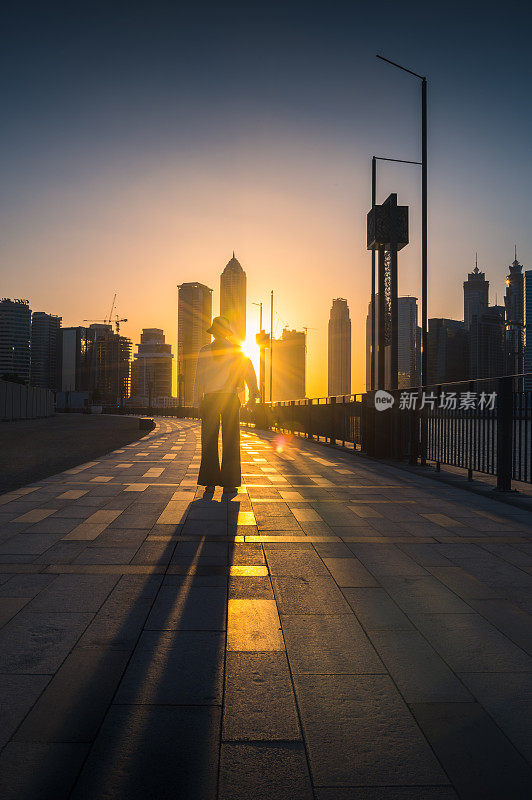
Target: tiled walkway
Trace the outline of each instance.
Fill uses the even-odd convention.
[[[5,800],[117,799],[124,800],[447,800],[463,798],[518,800],[532,796],[532,622],[532,526],[528,513],[353,456],[299,440],[291,444],[269,434],[242,431],[244,485],[237,495],[206,497],[195,487],[199,462],[199,430],[196,422],[161,419],[151,435],[109,456],[0,497],[0,796]]]

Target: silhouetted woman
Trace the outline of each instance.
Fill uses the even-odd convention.
[[[239,394],[247,383],[251,402],[260,397],[255,372],[250,359],[245,356],[236,342],[234,333],[228,320],[223,317],[215,317],[208,331],[214,336],[214,341],[199,351],[194,391],[194,405],[199,406],[201,421],[202,453],[198,484],[210,488],[219,485],[228,490],[234,489],[241,484],[240,435],[239,419],[240,403]],[[222,429],[222,460],[220,465],[218,450],[220,422]]]

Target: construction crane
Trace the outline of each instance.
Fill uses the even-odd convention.
[[[113,299],[108,317],[102,320],[100,319],[85,319],[82,321],[93,323],[102,323],[108,325],[114,324],[116,334],[119,335],[120,331],[120,323],[124,322],[128,322],[128,318],[119,318],[119,315],[115,312],[113,321],[113,313],[115,309],[117,294],[118,293],[114,293]]]
[[[128,322],[128,318],[119,318],[117,313],[113,322],[111,319],[84,319],[83,322],[96,323],[102,323],[107,325],[114,324],[115,326],[115,331],[118,336],[120,332],[120,323],[124,322]]]

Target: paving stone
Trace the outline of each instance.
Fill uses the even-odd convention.
[[[473,698],[461,682],[418,631],[388,630],[386,631],[372,631],[369,638],[407,703],[452,702],[472,702]]]
[[[473,599],[490,599],[499,597],[498,593],[491,588],[490,586],[474,577],[467,571],[458,566],[446,566],[442,567],[427,567],[428,571],[460,597],[466,600]]]
[[[2,675],[0,682],[0,749],[7,743],[20,723],[46,686],[50,679],[49,675],[8,675]]]
[[[318,786],[353,786],[446,784],[447,779],[389,676],[295,675],[296,690],[314,783]]]
[[[415,704],[411,707],[417,721],[449,776],[461,798],[478,798],[484,800],[499,800],[503,798],[522,799],[529,798],[532,784],[532,769],[504,735],[484,709],[476,703],[431,703],[427,704]]]
[[[274,602],[274,596],[270,578],[262,576],[249,578],[249,577],[230,576],[228,583],[228,593],[229,599],[265,599]]]
[[[312,577],[316,575],[328,576],[328,572],[321,558],[317,555],[315,551],[303,549],[297,550],[287,550],[271,549],[270,546],[265,544],[264,549],[270,573],[273,576],[301,576]]]
[[[8,622],[28,603],[30,598],[18,597],[0,597],[0,628],[4,626]]]
[[[188,541],[177,543],[172,559],[172,563],[177,563],[191,565],[203,564],[216,565],[226,565],[228,562],[228,544],[224,542],[193,542]]]
[[[381,575],[379,579],[381,584],[395,601],[408,615],[415,614],[437,613],[446,614],[463,614],[470,612],[470,606],[458,597],[433,576],[421,577],[408,577],[392,575]]]
[[[482,599],[480,600],[471,600],[470,603],[473,608],[513,642],[532,656],[532,619],[530,613],[527,613],[513,603],[502,599],[490,600]]]
[[[78,647],[102,647],[132,651],[145,624],[152,605],[152,599],[137,599],[133,601],[131,605],[124,603],[120,609],[104,604],[78,641]]]
[[[129,651],[98,647],[76,647],[70,654],[50,682],[16,733],[15,740],[29,742],[91,742],[94,738],[115,692],[130,655]]]
[[[88,750],[88,745],[84,744],[58,743],[50,744],[10,742],[0,756],[0,795],[3,800],[61,800],[67,800],[72,786]]]
[[[316,792],[316,800],[459,800],[458,796],[452,787],[431,786],[411,787],[396,787],[378,786],[380,787],[348,788],[318,788]]]
[[[225,630],[227,593],[225,588],[200,586],[195,585],[192,576],[188,581],[177,587],[164,586],[160,591],[156,599],[146,624],[147,629],[168,630]]]
[[[218,632],[206,631],[147,631],[142,633],[116,695],[115,702],[121,704],[182,705],[221,705],[224,652],[224,635]]]
[[[30,603],[27,610],[31,612],[58,612],[62,611],[77,612],[97,611],[118,581],[118,577],[110,575],[58,575],[55,580],[43,589]]]
[[[344,542],[338,542],[334,541],[332,542],[323,542],[315,543],[314,546],[316,550],[322,559],[327,558],[353,558],[353,553]]]
[[[462,673],[461,678],[477,700],[486,710],[522,755],[532,764],[532,673]]]
[[[221,747],[220,772],[220,789],[219,800],[287,800],[313,800],[314,796],[311,785],[304,748],[302,744],[290,742],[274,742],[232,743],[224,742]]]
[[[46,519],[45,520],[31,526],[29,530],[31,534],[50,533],[56,534],[60,533],[64,534],[70,532],[77,525],[77,521],[74,519],[57,519],[55,515]]]
[[[216,793],[220,728],[220,712],[218,708],[198,707],[144,706],[113,706],[106,718],[72,795],[72,800],[94,800],[98,798],[121,798],[129,800],[146,800],[153,797],[159,800],[176,800],[182,798],[188,800],[216,800]]]
[[[532,658],[478,614],[422,614],[415,617],[415,623],[421,632],[452,669],[458,672],[503,672],[532,671]]]
[[[227,645],[227,651],[250,652],[261,652],[284,651],[284,643],[276,604],[273,599],[263,598],[230,598],[228,604]]]
[[[398,545],[399,549],[404,552],[418,563],[424,567],[437,566],[452,566],[452,562],[446,557],[438,551],[438,545],[427,543],[408,543]]]
[[[131,560],[131,564],[160,565],[169,565],[176,544],[172,541],[152,541],[146,540],[136,552]]]
[[[378,584],[375,578],[363,565],[358,559],[352,557],[350,558],[324,558],[324,563],[332,575],[339,587],[358,587],[377,586]]]
[[[423,577],[427,575],[426,570],[396,546],[387,544],[351,543],[349,547],[357,558],[375,575],[380,577],[385,575],[396,576]]]
[[[43,553],[62,537],[62,534],[45,534],[21,533],[12,537],[0,545],[0,557],[5,558],[6,555],[37,555]]]
[[[30,613],[25,609],[0,630],[0,673],[50,674],[56,671],[85,628],[91,620],[93,615],[89,613]]]
[[[284,637],[292,672],[318,674],[339,674],[384,673],[386,670],[353,614],[332,615],[326,614],[298,615],[282,615],[281,620]]]
[[[285,652],[227,652],[222,736],[223,740],[297,740],[301,738],[292,685]]]
[[[137,550],[136,546],[132,548],[116,547],[86,547],[81,553],[72,560],[72,564],[83,564],[87,565],[94,564],[129,564],[132,560]]]
[[[271,577],[280,613],[285,614],[332,613],[349,613],[349,607],[342,594],[332,577],[319,577],[310,578],[298,577]]]

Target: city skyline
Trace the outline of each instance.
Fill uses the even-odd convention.
[[[470,336],[469,349],[469,367],[462,365],[459,378],[472,378],[490,374],[508,374],[516,371],[509,368],[510,363],[522,363],[525,354],[523,349],[520,362],[510,355],[515,349],[515,336],[514,329],[520,313],[525,322],[525,291],[528,284],[530,271],[518,260],[516,247],[514,247],[514,261],[504,269],[508,273],[506,280],[506,294],[498,304],[498,293],[494,293],[497,303],[490,303],[490,281],[486,277],[486,273],[478,268],[478,253],[475,257],[475,268],[466,274],[467,280],[463,280],[463,300],[462,304],[464,321],[457,320],[447,315],[443,317],[428,317],[435,335],[437,324],[444,323],[456,327],[461,324]],[[399,388],[418,384],[417,375],[420,346],[419,336],[421,331],[417,326],[417,299],[409,296],[401,296],[399,300],[399,362],[400,374],[405,373],[399,380]],[[12,300],[4,299],[4,303],[11,303],[11,308],[22,310],[26,307],[29,321],[30,341],[34,338],[34,321],[41,325],[45,322],[49,326],[51,321],[57,328],[63,317],[45,312],[32,311],[26,300]],[[206,306],[201,315],[204,320],[198,328],[195,320],[194,325],[197,330],[193,335],[197,340],[187,358],[188,363],[195,359],[195,353],[201,342],[206,344],[209,337],[206,333],[208,310]],[[254,331],[248,329],[242,348],[253,361],[258,376],[259,374],[259,349],[256,344]],[[306,386],[306,397],[314,396],[308,387],[308,365],[313,350],[307,351],[306,330],[311,326],[302,326],[306,332],[300,334],[305,340],[304,348],[305,356],[303,383],[297,385]],[[438,374],[438,381],[443,380],[442,368],[437,369],[434,361],[435,355],[434,344],[431,345],[429,335],[429,359],[433,360],[429,367],[428,379],[433,382]],[[276,314],[276,323],[274,327],[274,339],[281,341],[286,332],[290,332],[290,326]],[[369,311],[364,322],[365,328],[365,383],[368,388],[369,365],[367,360],[370,312]],[[213,290],[203,284],[194,281],[187,284],[179,284],[178,291],[183,287],[200,287],[208,297],[211,319]],[[171,358],[173,372],[179,368],[180,356],[179,342],[176,348],[172,342],[173,336],[169,335],[169,340],[164,346],[166,353],[170,347],[177,355],[176,359]],[[232,257],[220,275],[220,284],[227,273],[227,268],[236,264],[243,277],[245,294],[246,274],[232,252]],[[85,329],[80,326],[63,325],[63,330],[86,330],[107,328],[111,331],[113,326],[96,323]],[[159,332],[164,338],[167,334],[160,328],[143,326],[139,338],[142,343],[146,332]],[[180,397],[177,384],[172,374],[172,389],[169,397]],[[186,396],[191,395],[192,373],[187,378]],[[51,370],[50,375],[56,370],[56,366],[51,364],[40,368]],[[134,340],[122,331],[122,337],[132,345]],[[118,323],[128,323],[116,314],[115,327]],[[130,368],[132,381],[135,360],[133,357]],[[247,304],[252,309],[257,304],[250,299]],[[28,363],[35,359],[34,354],[28,353]],[[364,389],[353,388],[351,392],[355,394]],[[179,314],[178,323],[175,328],[179,340]],[[327,340],[330,346],[330,319]],[[39,381],[34,379],[33,385],[43,385]],[[522,278],[521,283],[515,283],[518,275]],[[39,332],[37,341],[42,340],[43,334]],[[415,374],[414,384],[408,375]],[[240,307],[243,308],[244,295],[240,300]],[[339,302],[338,298],[332,301],[334,307]],[[528,303],[527,318],[531,317]],[[262,324],[267,327],[265,315]],[[340,298],[341,302],[346,305],[345,298]],[[354,334],[351,333],[351,348]],[[406,312],[411,304],[413,309]],[[42,353],[38,357],[43,360]],[[297,332],[292,327],[292,333]],[[52,354],[51,359],[57,358]],[[313,337],[314,344],[317,337]]]
[[[64,325],[76,325],[85,317],[104,317],[113,293],[118,291],[120,312],[130,320],[123,332],[136,341],[143,326],[157,326],[173,332],[176,283],[199,280],[214,288],[213,303],[218,307],[219,256],[235,249],[248,271],[248,301],[266,301],[273,288],[279,317],[297,329],[314,326],[308,360],[308,393],[326,394],[327,305],[322,298],[339,294],[347,298],[353,322],[353,392],[364,387],[364,323],[370,278],[364,239],[364,219],[370,196],[370,159],[373,154],[415,159],[420,157],[418,87],[409,78],[374,58],[378,51],[429,77],[429,317],[460,318],[460,300],[448,289],[468,271],[476,249],[496,293],[503,294],[505,277],[498,266],[507,263],[515,241],[525,267],[532,252],[532,233],[528,220],[528,189],[532,176],[528,153],[529,108],[525,102],[530,70],[526,25],[515,26],[512,2],[501,16],[490,7],[484,15],[454,3],[442,19],[436,9],[423,7],[424,19],[441,31],[437,41],[419,38],[415,32],[421,6],[415,2],[402,9],[386,6],[390,23],[385,30],[373,25],[371,10],[337,5],[338,14],[322,15],[317,8],[271,7],[267,13],[231,5],[211,20],[193,9],[179,10],[164,6],[151,16],[130,8],[126,19],[112,7],[79,23],[75,11],[51,27],[43,9],[28,17],[13,7],[7,16],[4,58],[9,66],[2,143],[3,186],[1,251],[5,296],[30,297],[33,306],[64,317]],[[411,209],[411,245],[401,258],[400,295],[419,296],[419,174],[403,165],[383,164],[379,168],[379,201],[394,190]],[[258,310],[248,302],[249,330],[258,329]],[[225,58],[227,40],[232,42],[236,58]],[[460,14],[461,26],[452,25],[452,9]],[[38,75],[28,64],[41,63]],[[483,78],[491,68],[489,87]]]

